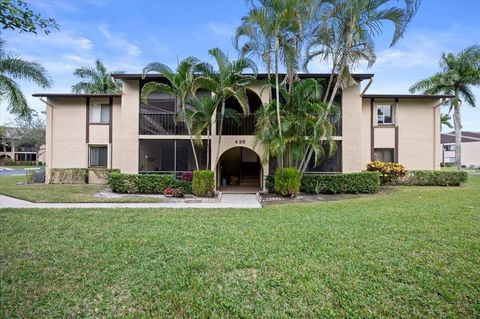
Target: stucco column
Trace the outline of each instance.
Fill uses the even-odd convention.
[[[342,172],[358,172],[364,169],[362,165],[362,99],[360,95],[360,87],[357,83],[357,85],[346,88],[343,90],[342,99]]]
[[[123,173],[138,173],[139,163],[139,105],[140,101],[139,82],[138,80],[124,80],[120,115],[121,113],[122,133],[122,141],[119,146],[121,159],[119,161],[114,159],[115,163],[120,163],[120,168]]]

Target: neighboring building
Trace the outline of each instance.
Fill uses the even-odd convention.
[[[147,106],[140,101],[140,92],[143,84],[149,81],[167,82],[162,75],[150,75],[143,81],[140,74],[114,74],[114,78],[123,80],[123,94],[34,94],[47,104],[47,152],[46,161],[49,168],[98,167],[117,168],[126,173],[175,173],[194,170],[194,161],[184,123],[175,121],[175,97],[158,94],[150,96]],[[364,170],[369,161],[376,160],[401,162],[408,169],[438,169],[440,165],[440,102],[450,96],[370,94],[362,94],[360,83],[366,80],[372,81],[373,74],[354,74],[357,85],[344,89],[337,102],[341,105],[342,118],[337,127],[337,151],[335,155],[325,160],[316,168],[311,161],[308,170],[312,172],[356,172]],[[276,161],[261,160],[263,145],[255,145],[255,117],[253,113],[264,103],[268,102],[269,93],[261,88],[266,80],[266,74],[258,74],[258,81],[248,88],[250,114],[245,114],[241,123],[225,120],[222,141],[218,146],[216,121],[212,122],[211,157],[215,157],[218,147],[221,155],[218,162],[213,161],[209,167],[216,173],[217,187],[227,184],[264,188],[264,177],[272,172]],[[207,151],[205,142],[199,149],[201,167],[205,168]],[[299,74],[300,78],[327,78],[330,74]],[[226,102],[226,107],[240,110],[237,101],[232,98]],[[205,141],[207,136],[201,138]]]
[[[20,139],[21,132],[17,128],[13,127],[3,127],[2,134],[2,144],[4,143],[6,145],[0,145],[0,165],[7,161],[24,162],[38,162],[37,161],[45,162],[45,157],[46,155],[44,150],[40,152],[38,160],[37,158],[37,154],[34,147],[30,145],[17,145],[16,141]]]
[[[462,131],[461,148],[461,165],[467,167],[473,167],[477,168],[480,167],[480,132],[474,132]],[[442,155],[442,162],[446,165],[453,165],[455,162],[455,132],[448,133],[441,133]]]

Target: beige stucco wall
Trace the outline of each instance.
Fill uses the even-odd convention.
[[[47,149],[46,160],[48,168],[81,168],[87,166],[86,125],[86,105],[85,98],[50,98],[48,101],[49,105],[47,108],[47,124],[46,145]]]
[[[342,103],[342,172],[355,172],[360,171],[365,168],[362,164],[362,100],[360,96],[360,85],[355,85],[343,90]]]
[[[467,167],[472,165],[476,166],[480,166],[480,141],[476,142],[462,143],[462,165],[466,165]]]
[[[362,99],[362,113],[361,136],[361,145],[362,143],[361,155],[362,169],[365,169],[365,167],[371,160],[371,123],[372,119],[371,108],[371,104],[370,99]]]
[[[395,127],[383,127],[379,126],[381,127],[375,127],[374,130],[375,130],[374,135],[374,142],[375,148],[395,148]]]
[[[113,138],[120,138],[118,152],[114,150],[117,155],[120,151],[120,159],[119,167],[123,173],[138,173],[139,149],[139,136],[138,132],[139,122],[139,81],[127,80],[123,82],[123,84],[121,119],[118,123],[121,127],[114,128],[115,133]]]
[[[410,99],[405,99],[399,101],[397,113],[397,124],[399,127],[399,144],[398,157],[399,163],[403,164],[407,169],[438,169],[440,166],[440,160],[438,151],[440,134],[439,111],[439,107],[434,107],[440,100]]]

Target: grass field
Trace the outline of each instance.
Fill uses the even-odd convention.
[[[480,311],[480,177],[471,175],[467,186],[455,188],[399,187],[397,191],[382,195],[322,204],[284,205],[255,210],[0,210],[0,317],[201,317],[205,318],[256,317],[284,318],[289,317],[347,317],[352,318],[391,317],[400,318],[423,317],[479,318]]]
[[[0,176],[0,194],[34,202],[46,202],[50,203],[61,202],[67,203],[74,202],[158,202],[162,200],[156,198],[140,197],[105,198],[98,197],[94,197],[94,194],[99,192],[108,187],[106,185],[84,184],[39,184],[17,185],[18,182],[26,182],[25,176]]]

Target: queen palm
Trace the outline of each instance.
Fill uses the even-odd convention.
[[[231,97],[235,98],[245,113],[249,112],[248,100],[246,92],[246,87],[256,80],[257,68],[254,62],[247,58],[239,58],[238,60],[230,61],[224,52],[223,53],[219,48],[209,49],[209,54],[215,59],[217,66],[217,71],[213,66],[208,63],[199,63],[195,68],[198,73],[197,82],[198,87],[202,87],[208,90],[214,94],[216,101],[221,105],[221,111],[217,122],[219,126],[217,155],[216,154],[214,163],[217,163],[220,153],[220,148],[222,136],[223,124],[226,113],[226,100]],[[254,74],[249,75],[243,73],[248,70]]]
[[[19,85],[14,81],[18,79],[28,80],[33,82],[42,88],[47,88],[51,87],[52,82],[47,76],[46,71],[38,62],[28,61],[16,56],[9,54],[4,51],[5,42],[0,40],[0,101],[7,102],[7,109],[10,113],[19,117],[22,119],[28,120],[32,117],[33,111],[28,105],[27,101]]]
[[[190,57],[179,62],[176,71],[174,71],[166,65],[161,63],[155,62],[149,64],[144,68],[142,77],[145,78],[148,73],[153,72],[157,72],[163,75],[169,82],[168,84],[156,82],[149,82],[144,85],[141,91],[142,100],[147,103],[149,95],[153,93],[163,93],[175,96],[177,97],[179,113],[179,117],[185,122],[191,145],[193,155],[195,160],[196,170],[199,170],[199,164],[192,133],[192,122],[186,119],[187,100],[196,94],[195,93],[197,88],[196,83],[197,78],[194,74],[194,68],[199,62],[198,58]]]
[[[411,92],[421,91],[427,94],[445,94],[455,96],[449,101],[450,107],[450,112],[453,108],[453,118],[455,134],[455,168],[461,169],[461,132],[462,128],[461,121],[461,106],[463,102],[474,107],[476,103],[472,88],[480,85],[480,45],[473,45],[458,53],[443,53],[441,57],[440,64],[441,71],[430,77],[417,82],[410,87]]]
[[[85,66],[76,69],[73,74],[81,79],[81,81],[72,86],[72,92],[77,93],[99,94],[103,93],[106,94],[117,93],[121,92],[121,81],[113,79],[112,74],[120,74],[125,72],[123,71],[109,71],[103,63],[98,58],[95,62],[95,67]]]

